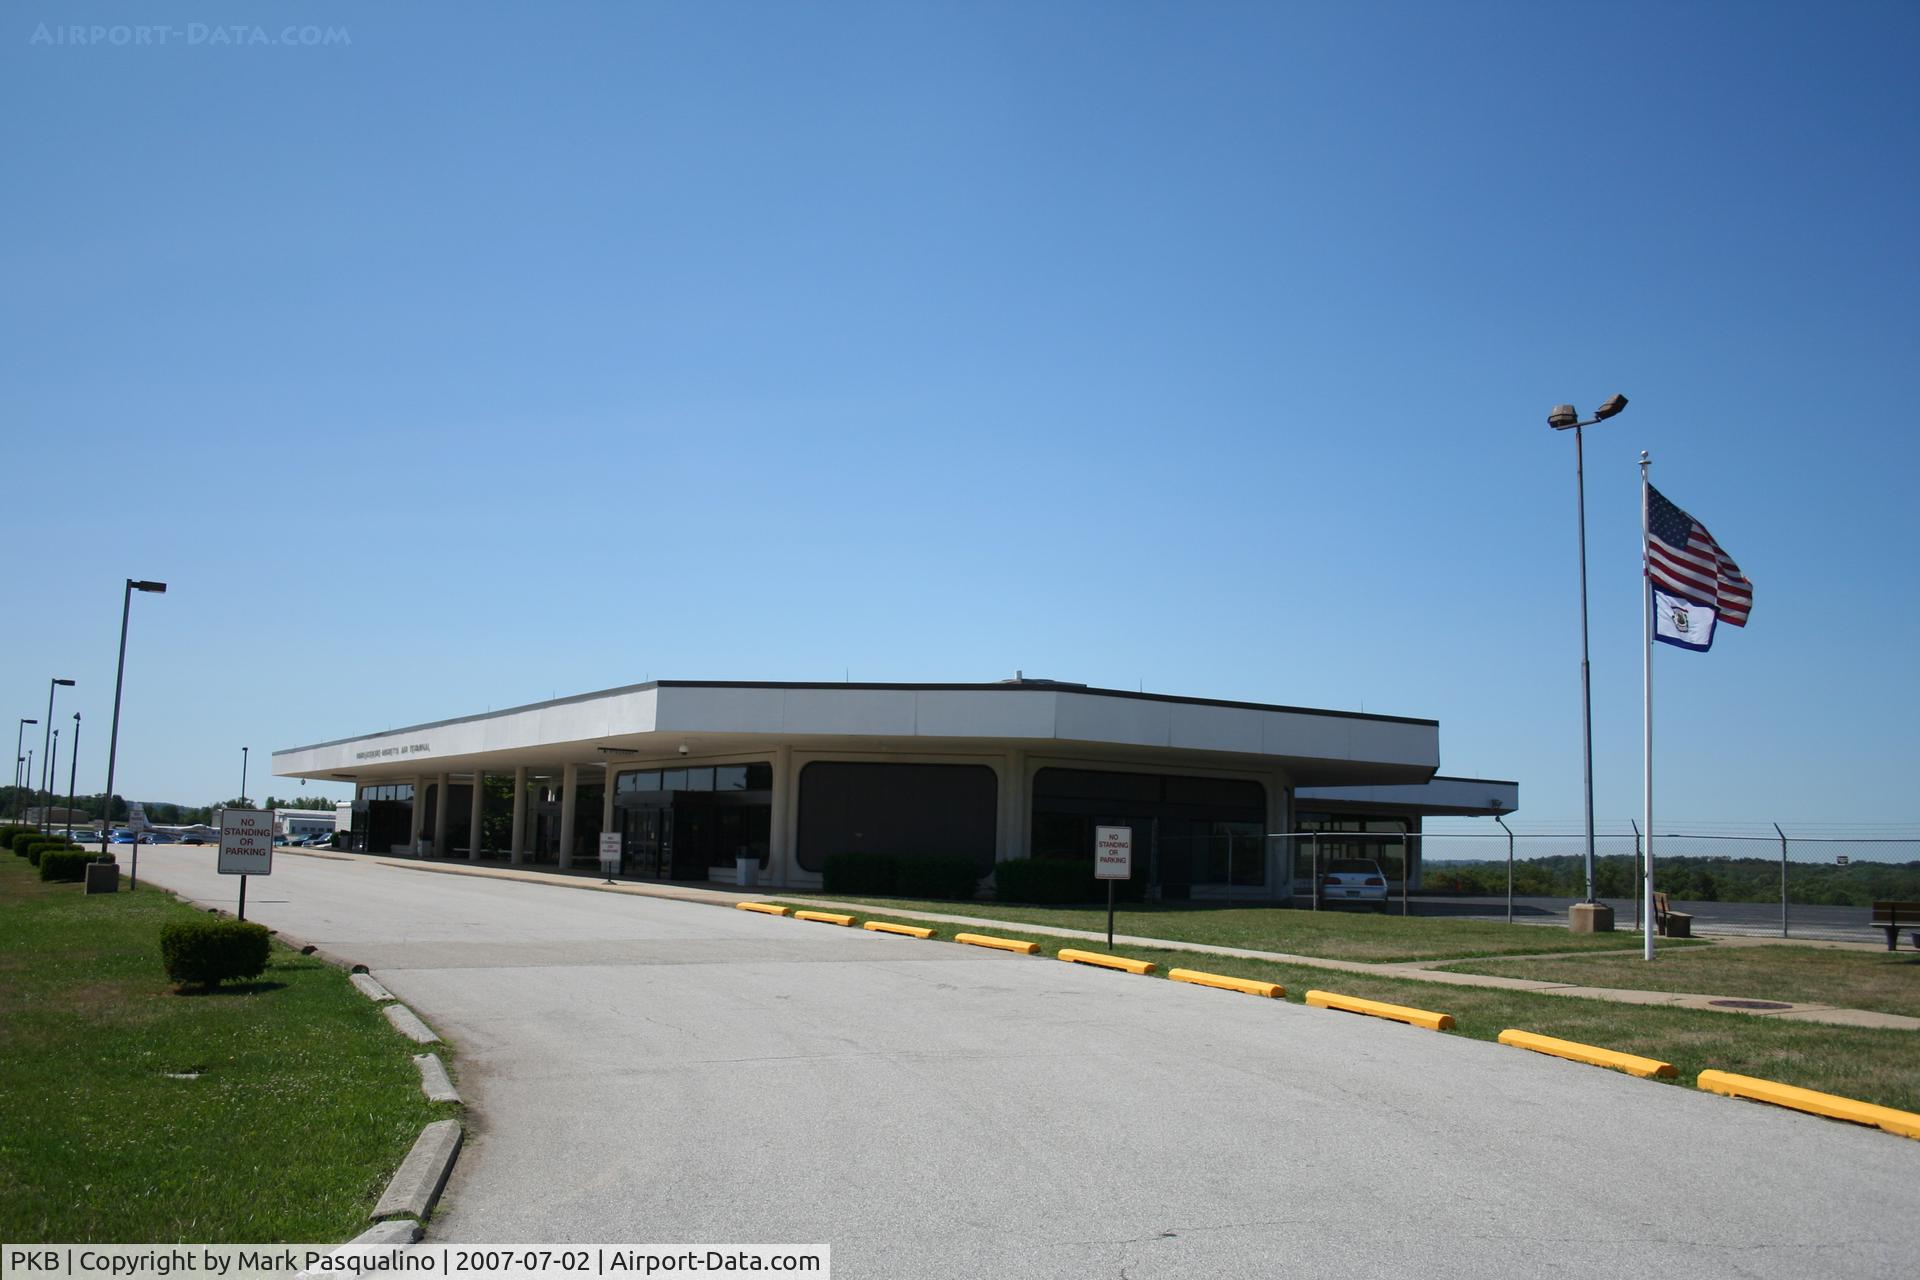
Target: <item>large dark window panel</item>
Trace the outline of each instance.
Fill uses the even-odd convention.
[[[1265,883],[1264,831],[1266,794],[1263,785],[1251,780],[1047,767],[1034,777],[1031,848],[1036,857],[1090,859],[1095,826],[1120,825],[1133,827],[1137,874],[1150,875],[1167,897],[1181,897],[1193,883],[1227,883],[1254,885]]]
[[[997,776],[988,766],[817,762],[806,765],[800,773],[797,861],[805,871],[822,871],[827,856],[843,852],[876,852],[902,856],[955,855],[972,857],[983,876],[992,871],[997,843]]]

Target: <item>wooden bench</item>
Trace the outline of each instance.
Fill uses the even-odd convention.
[[[1885,931],[1888,951],[1897,950],[1897,934],[1902,927],[1912,931],[1911,940],[1916,950],[1920,950],[1920,901],[1874,901],[1872,908],[1872,925]]]
[[[1673,938],[1686,938],[1691,936],[1692,914],[1671,911],[1668,893],[1656,891],[1653,896],[1656,931],[1658,935]]]

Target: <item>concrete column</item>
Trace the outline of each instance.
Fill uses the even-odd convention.
[[[605,784],[603,788],[602,832],[610,832],[615,830],[615,786],[617,774],[610,764],[605,771]]]
[[[527,770],[525,766],[517,766],[514,771],[513,801],[511,830],[510,863],[517,866],[523,864],[525,849],[527,783]]]
[[[563,766],[562,785],[560,843],[557,864],[562,870],[571,866],[575,832],[576,800],[578,781],[578,764],[568,763]]]
[[[791,746],[778,746],[774,752],[772,798],[769,839],[769,881],[773,886],[784,887],[793,884],[799,869],[794,862],[794,835],[797,827],[796,776],[794,771]]]
[[[999,807],[1002,818],[1002,835],[998,860],[1004,861],[1028,857],[1031,824],[1029,811],[1027,776],[1027,752],[1017,750],[1006,753],[1002,763]]]
[[[445,857],[449,849],[448,833],[448,799],[450,788],[450,774],[443,772],[437,775],[436,783],[433,852],[436,857]]]
[[[478,861],[482,846],[482,829],[485,775],[480,771],[476,771],[473,776],[473,783],[470,807],[470,832],[469,861]]]
[[[423,825],[425,804],[426,780],[422,777],[416,776],[413,780],[414,796],[411,808],[411,827],[408,842],[408,855],[413,855],[417,849]],[[375,850],[370,847],[368,853],[386,853],[390,850]]]

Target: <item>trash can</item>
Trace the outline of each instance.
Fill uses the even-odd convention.
[[[736,859],[737,887],[756,887],[759,865],[758,857],[742,853]]]

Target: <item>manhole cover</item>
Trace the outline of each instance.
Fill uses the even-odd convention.
[[[1709,1001],[1710,1005],[1717,1007],[1756,1010],[1780,1010],[1793,1008],[1790,1003],[1744,999],[1717,999]]]

